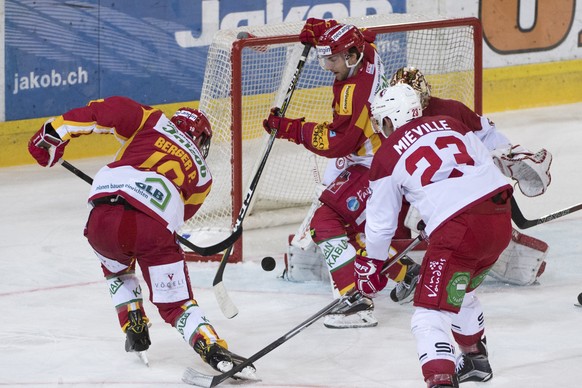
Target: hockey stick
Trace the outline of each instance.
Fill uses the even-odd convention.
[[[424,224],[417,237],[412,240],[406,247],[395,256],[387,260],[383,265],[381,272],[382,274],[386,274],[388,269],[399,260],[405,256],[409,252],[415,248],[420,243],[428,238],[426,233],[424,230]]]
[[[217,375],[206,375],[190,367],[185,370],[182,381],[188,384],[206,388],[214,387],[226,380],[272,351],[329,313],[342,303],[352,304],[361,298],[362,294],[355,289],[352,290],[332,302],[300,324],[282,336],[251,356],[243,362],[233,367],[230,371]],[[422,241],[427,236],[422,232],[400,253],[385,263],[381,273],[385,273],[390,266],[399,260]]]
[[[317,209],[321,206],[321,202],[319,200],[320,194],[317,197],[313,198],[312,203],[302,223],[296,231],[290,244],[304,249],[308,247],[312,240],[309,234],[311,221]],[[321,175],[318,167],[316,155],[312,153],[311,157],[313,165],[312,171],[316,187],[316,193],[320,193],[319,189],[322,183]]]
[[[547,215],[536,219],[530,220],[526,219],[520,209],[514,197],[511,197],[511,211],[512,219],[516,226],[520,229],[525,229],[542,224],[567,215],[577,211],[582,210],[582,204],[578,204],[556,212]]]
[[[226,265],[234,247],[231,245],[226,249],[221,260],[213,281],[213,288],[217,302],[226,318],[230,319],[234,317],[238,314],[238,310],[229,296],[223,283],[223,276]],[[238,228],[242,230],[242,223],[251,202],[252,197],[258,184],[261,175],[275,140],[278,129],[274,128],[271,131],[266,148],[263,153],[261,161],[251,182],[234,227],[235,231]],[[312,45],[305,45],[302,53],[297,65],[284,99],[278,112],[279,116],[283,117],[289,105],[292,96],[298,83],[299,78]]]
[[[242,227],[237,230],[233,230],[233,234],[226,239],[214,245],[206,247],[200,247],[192,243],[184,237],[177,235],[179,242],[193,251],[203,256],[207,256],[212,255],[224,250],[233,244],[242,233]],[[94,183],[92,178],[76,167],[65,160],[61,160],[61,165],[71,172],[90,184]]]

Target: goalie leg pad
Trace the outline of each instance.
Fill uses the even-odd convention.
[[[295,282],[318,281],[329,281],[329,272],[325,263],[325,259],[319,247],[311,241],[306,247],[300,247],[290,243],[287,248],[286,267],[286,279]]]
[[[541,275],[545,267],[545,260],[548,250],[548,245],[544,242],[533,237],[525,235],[514,229],[512,231],[512,238],[508,246],[502,253],[497,261],[490,270],[489,274],[496,279],[511,284],[523,286],[534,284]]]

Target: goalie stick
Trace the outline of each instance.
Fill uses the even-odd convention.
[[[530,220],[526,219],[520,209],[514,197],[511,197],[511,211],[512,219],[516,226],[520,229],[525,229],[542,224],[567,215],[577,211],[582,210],[582,204],[578,204],[556,212],[547,215],[536,219]]]
[[[186,369],[181,380],[188,384],[206,388],[214,387],[226,380],[269,353],[317,321],[343,303],[352,304],[361,298],[362,294],[354,288],[343,296],[333,301],[318,312],[268,345],[251,356],[243,362],[233,367],[230,371],[217,375],[210,375],[204,374],[190,367]],[[399,260],[426,238],[424,231],[420,231],[422,232],[403,250],[399,254],[388,260],[384,264],[381,273],[385,274],[389,267]]]
[[[208,256],[213,255],[226,249],[234,243],[242,233],[242,227],[239,228],[232,231],[234,232],[226,239],[214,245],[206,247],[200,247],[192,243],[184,237],[177,235],[179,242],[193,251],[203,256]],[[92,178],[66,160],[61,160],[61,165],[71,172],[90,184],[94,183]]]
[[[310,224],[316,211],[320,206],[319,195],[315,198],[313,198],[312,203],[302,223],[295,233],[290,244],[304,249],[308,247],[311,242],[310,231]],[[310,156],[313,164],[312,171],[317,190],[322,184],[321,176],[317,162],[317,158],[315,154],[311,152]]]
[[[223,282],[223,276],[226,265],[232,252],[233,247],[231,244],[225,251],[221,260],[213,281],[213,288],[215,296],[221,310],[226,318],[230,319],[234,317],[238,314],[238,309],[228,294]],[[249,207],[254,193],[267,160],[275,140],[278,129],[272,128],[270,135],[260,163],[251,182],[233,230],[242,229],[242,223]],[[278,111],[278,116],[283,117],[289,105],[291,98],[296,87],[301,73],[307,59],[307,57],[312,46],[310,45],[305,45],[285,95],[285,97]]]

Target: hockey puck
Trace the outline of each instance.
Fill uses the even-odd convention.
[[[582,305],[582,293],[580,293],[577,298],[579,304]]]
[[[264,257],[261,262],[262,269],[266,271],[270,271],[274,270],[276,266],[276,262],[274,258],[272,257]]]

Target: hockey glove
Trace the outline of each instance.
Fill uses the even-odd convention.
[[[300,33],[300,41],[304,44],[308,44],[314,46],[318,44],[319,37],[325,33],[328,29],[338,24],[335,20],[326,20],[314,18],[309,18],[304,25]]]
[[[386,287],[388,280],[386,276],[381,273],[384,262],[382,261],[366,257],[366,252],[359,250],[356,256],[354,265],[357,290],[369,297],[374,297],[379,292]]]
[[[493,161],[503,174],[517,181],[519,188],[525,196],[532,197],[540,195],[544,193],[551,182],[551,176],[549,171],[552,160],[552,154],[543,148],[534,154],[519,144],[508,149],[497,149],[492,152]]]
[[[302,138],[301,131],[304,120],[304,118],[296,119],[291,119],[280,116],[279,108],[272,108],[268,119],[263,121],[263,125],[266,131],[270,134],[272,129],[277,129],[276,138],[286,139],[300,145]]]
[[[63,142],[52,126],[51,121],[47,121],[32,137],[29,141],[28,146],[29,153],[33,156],[40,165],[44,167],[51,167],[60,160],[63,155],[65,148],[69,141]]]

